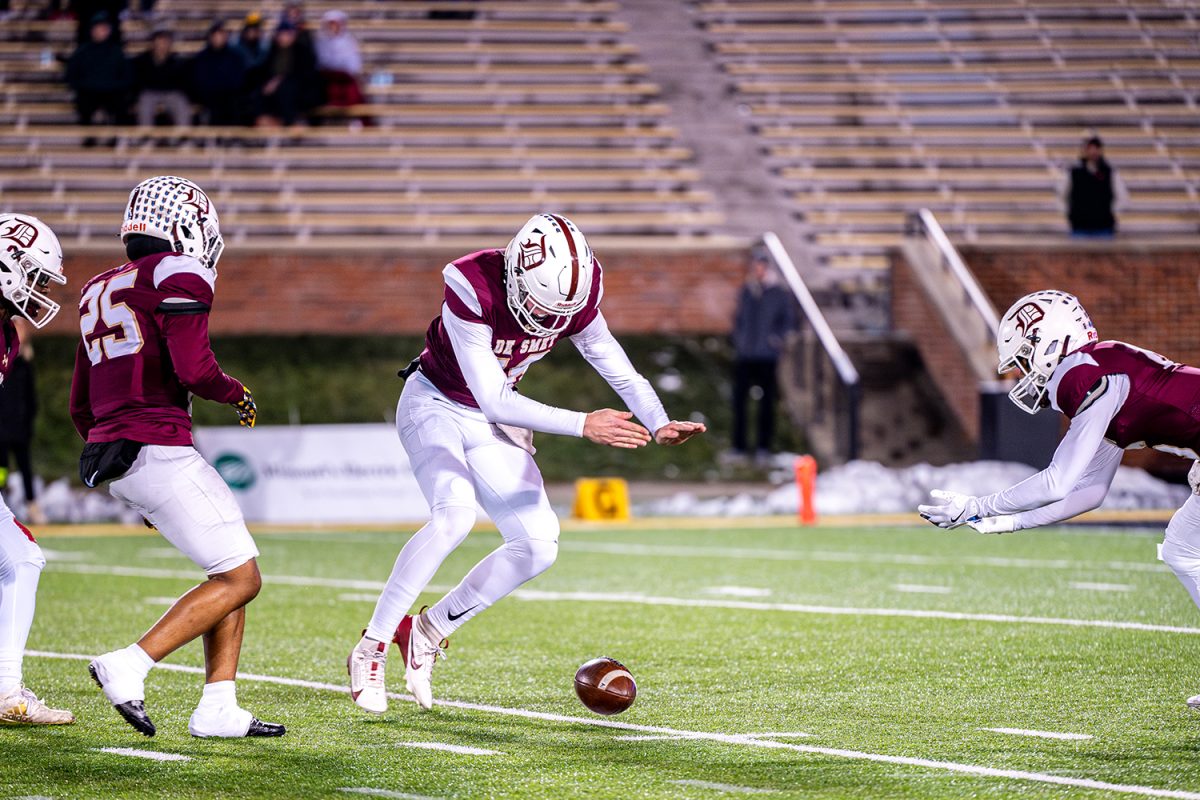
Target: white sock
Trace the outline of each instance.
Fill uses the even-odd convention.
[[[214,709],[226,706],[237,706],[235,681],[229,680],[205,684],[198,709]]]
[[[37,586],[41,570],[39,566],[26,563],[16,563],[0,579],[0,696],[7,694],[21,685],[23,655],[34,615]]]
[[[475,521],[475,510],[451,506],[434,510],[432,519],[409,539],[398,555],[386,586],[381,594],[367,629],[367,636],[377,641],[390,642],[399,624],[447,556],[456,548],[469,533]]]
[[[155,663],[153,659],[137,644],[135,643],[119,651],[125,655],[127,661],[132,668],[136,670],[140,677],[144,680]]]
[[[480,561],[455,588],[425,612],[429,621],[444,637],[448,636],[464,623],[546,569],[554,562],[557,552],[557,543],[543,540],[522,539],[505,543]]]

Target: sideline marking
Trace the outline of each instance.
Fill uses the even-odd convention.
[[[509,596],[526,601],[565,601],[627,603],[655,606],[700,607],[812,614],[954,620],[1016,624],[1053,625],[1195,635],[1200,634],[1200,628],[1122,621],[1043,617],[1028,617],[1004,614],[957,612],[934,610],[829,606],[697,598],[656,597],[632,593],[560,592],[518,589]],[[199,576],[193,572],[119,566],[106,566],[86,564],[55,565],[55,571],[115,575],[131,577],[185,578],[199,581]],[[282,575],[263,576],[263,583],[302,586],[382,590],[384,582]]]
[[[627,555],[760,560],[817,561],[837,563],[862,563],[931,566],[969,566],[1056,569],[1075,570],[1157,572],[1170,571],[1166,566],[1152,560],[1145,562],[1129,562],[1123,561],[1091,562],[1074,560],[968,556],[944,557],[909,554],[819,550],[807,551],[751,548],[637,544],[568,540],[560,542],[561,549],[617,555]]]
[[[911,584],[893,584],[892,589],[898,592],[907,593],[934,594],[943,595],[952,593],[952,588],[947,586]]]
[[[395,742],[394,746],[443,751],[464,755],[504,755],[501,752],[487,749],[445,743],[431,742]]]
[[[577,717],[529,710],[458,701],[438,701],[438,706],[537,720],[677,736],[684,738],[842,758],[846,759],[920,767],[976,776],[1027,781],[1178,800],[1200,800],[1200,792],[1166,789],[1018,770],[1002,769],[955,762],[874,753],[753,738],[754,734],[727,734],[684,730],[620,722],[615,720]],[[343,685],[240,672],[239,680],[316,689],[348,694],[348,687]],[[29,650],[27,656],[90,662],[94,656]],[[160,663],[156,668],[197,675],[205,674],[204,668]],[[415,703],[412,696],[389,692],[388,698]]]
[[[1010,728],[980,728],[979,730],[1003,734],[1019,735],[1040,738],[1060,740],[1089,740],[1094,738],[1094,735],[1086,734],[1066,733],[1026,729]]]
[[[94,751],[119,755],[142,758],[163,762],[191,761],[191,757],[186,755],[129,748],[104,747],[102,748],[92,748]]]
[[[728,793],[759,794],[777,793],[778,790],[743,786],[697,780],[674,780],[669,783],[681,786],[706,789]]]
[[[1077,590],[1107,592],[1128,592],[1133,591],[1135,587],[1127,584],[1092,582],[1070,582],[1069,587]]]
[[[441,800],[434,797],[390,790],[366,787],[341,787],[336,790],[342,792],[360,794],[379,797],[390,798],[394,798],[398,800]]]

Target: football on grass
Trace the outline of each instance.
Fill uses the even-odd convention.
[[[637,689],[635,681],[625,666],[612,658],[600,657],[589,661],[580,666],[575,675],[574,683],[576,692],[580,700],[589,710],[602,715],[613,715],[624,711],[632,705],[636,697]]]

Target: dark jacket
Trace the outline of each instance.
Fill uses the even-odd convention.
[[[115,92],[129,89],[131,83],[130,68],[120,44],[110,37],[106,42],[97,43],[89,41],[79,46],[69,58],[66,70],[66,81],[73,90],[91,92]]]
[[[11,443],[27,442],[32,438],[34,418],[37,412],[34,371],[32,363],[18,356],[14,361],[0,388],[0,442]]]
[[[190,91],[194,100],[204,105],[219,104],[230,96],[242,93],[246,84],[247,64],[242,53],[230,46],[219,49],[215,49],[209,46],[200,51],[192,60],[190,66]]]
[[[740,360],[754,360],[773,361],[779,359],[786,335],[796,328],[795,300],[790,291],[779,285],[766,285],[755,282],[746,282],[740,291],[732,335],[736,358]]]
[[[1070,179],[1071,183],[1068,205],[1068,218],[1073,231],[1083,232],[1115,231],[1116,220],[1112,210],[1115,194],[1112,169],[1105,159],[1100,158],[1096,172],[1089,171],[1085,159],[1081,158],[1079,164],[1072,168]]]
[[[187,64],[184,59],[174,53],[169,54],[164,62],[160,64],[155,62],[152,52],[146,51],[135,57],[132,61],[135,88],[139,91],[186,91],[188,83],[187,78]]]

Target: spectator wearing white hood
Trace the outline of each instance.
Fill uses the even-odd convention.
[[[347,29],[348,18],[345,12],[338,10],[328,10],[322,17],[321,28],[316,38],[315,45],[317,60],[325,84],[327,105],[342,107],[357,105],[366,102],[359,81],[363,66],[362,58],[357,40]]]

